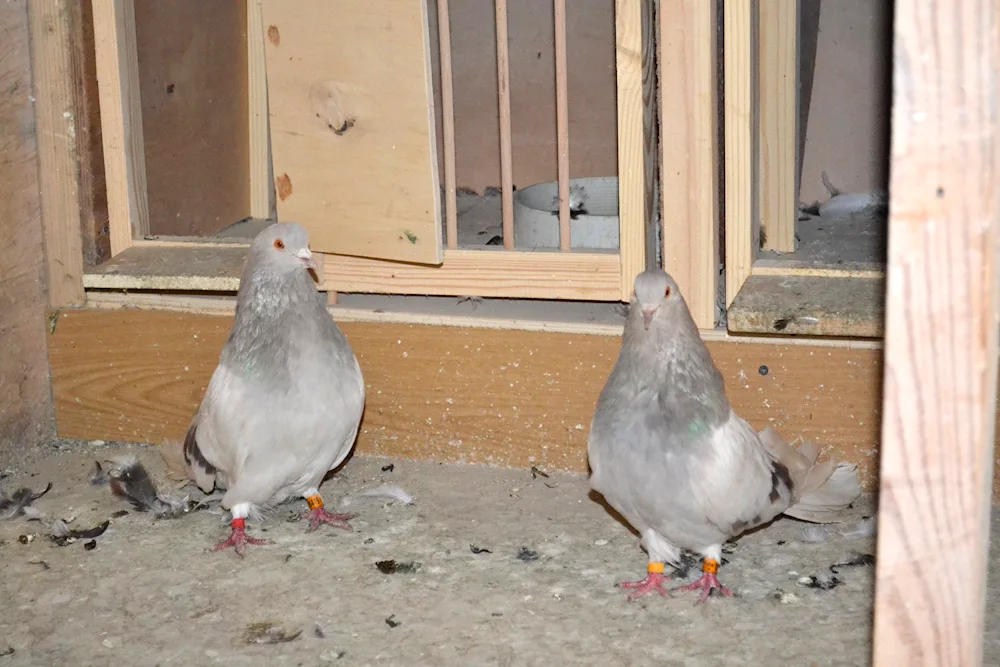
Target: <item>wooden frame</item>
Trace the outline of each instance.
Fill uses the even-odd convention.
[[[1000,58],[997,4],[989,0],[969,0],[959,12],[947,11],[946,0],[898,0],[895,7],[893,89],[891,156],[891,200],[886,319],[886,348],[873,659],[873,665],[982,665],[983,643],[997,393],[1000,223],[1000,179],[997,87],[1000,83],[996,65]],[[951,575],[939,582],[929,573],[945,567]]]
[[[652,93],[653,41],[654,29],[649,3],[639,0],[616,0],[620,181],[620,252],[534,252],[445,249],[440,267],[329,254],[325,255],[325,282],[342,291],[435,294],[627,301],[631,296],[633,277],[651,262],[647,249],[652,221],[655,183],[654,97]],[[117,257],[131,248],[171,247],[224,248],[231,254],[233,245],[212,239],[150,238],[144,178],[142,135],[135,56],[134,0],[94,0],[95,21],[100,23],[96,47],[101,83],[100,92],[111,219],[112,255]],[[255,216],[269,217],[272,211],[271,179],[264,180],[267,159],[266,77],[259,43],[264,39],[258,0],[249,0],[248,31],[250,98],[252,209]],[[111,288],[115,281],[108,272],[90,271],[81,283]],[[225,289],[232,284],[229,278],[211,282],[203,261],[199,283],[205,289]],[[135,280],[134,276],[122,276],[123,284]],[[229,258],[220,258],[221,265],[228,266]],[[188,270],[179,265],[178,274]]]

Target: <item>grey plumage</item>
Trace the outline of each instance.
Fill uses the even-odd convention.
[[[9,496],[0,490],[0,519],[8,520],[16,518],[23,515],[37,515],[38,511],[32,512],[31,506],[34,501],[42,497],[53,487],[49,482],[43,491],[37,493],[27,487],[23,487],[16,490]]]
[[[305,229],[291,222],[269,226],[254,239],[245,264],[238,293],[234,324],[199,409],[182,444],[185,472],[206,494],[216,487],[227,489],[221,504],[227,511],[239,506],[241,514],[274,505],[318,487],[327,472],[337,467],[351,451],[365,403],[365,388],[360,368],[346,337],[332,320],[307,268],[315,269]]]
[[[860,494],[855,465],[816,462],[818,448],[810,442],[794,450],[770,427],[759,433],[734,413],[726,396],[724,383],[673,279],[661,270],[651,270],[638,275],[625,326],[622,350],[598,401],[588,442],[592,486],[639,531],[650,560],[677,566],[683,548],[719,563],[722,543],[783,514],[814,522],[836,521]]]
[[[110,476],[109,485],[113,494],[127,501],[137,512],[149,512],[157,518],[176,518],[193,510],[199,504],[183,498],[161,493],[146,469],[135,455],[122,459],[116,473]]]

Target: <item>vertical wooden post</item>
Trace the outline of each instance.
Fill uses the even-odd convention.
[[[621,261],[621,285],[623,302],[630,299],[635,277],[647,267],[647,243],[654,214],[655,195],[656,141],[655,47],[652,3],[647,0],[616,0],[616,57],[619,205],[619,250]]]
[[[559,226],[560,250],[566,252],[571,250],[569,162],[569,116],[568,93],[568,72],[566,34],[566,0],[554,0],[554,36],[556,80],[557,153],[558,194],[559,200],[558,216]]]
[[[504,249],[514,250],[512,144],[512,122],[511,118],[509,54],[507,0],[495,0],[499,111],[501,172],[502,228]]]
[[[249,135],[250,212],[254,218],[266,219],[271,217],[274,209],[274,189],[271,168],[269,141],[268,104],[263,20],[260,0],[247,0],[248,95]]]
[[[449,249],[458,248],[457,194],[455,132],[454,93],[449,0],[437,0],[437,19],[439,50],[442,128],[443,132],[443,147],[446,235],[446,244]]]
[[[659,19],[660,31],[660,126],[667,129],[662,134],[662,203],[664,267],[679,284],[697,325],[706,330],[715,326],[718,267],[717,145],[716,4],[714,0],[661,0]]]
[[[1000,49],[996,1],[897,0],[895,8],[892,136],[885,367],[874,643],[874,665],[970,666],[982,664],[983,634],[997,383],[1000,184],[998,168],[998,96]]]
[[[784,252],[795,251],[795,226],[797,215],[798,92],[798,26],[799,0],[766,0],[759,5],[759,37],[757,50],[759,61],[759,199],[762,248]]]

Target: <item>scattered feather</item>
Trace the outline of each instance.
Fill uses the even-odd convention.
[[[301,629],[290,632],[276,624],[269,622],[262,622],[248,625],[242,636],[244,643],[251,645],[256,644],[271,644],[284,643],[292,641],[299,637],[302,633]]]
[[[829,566],[829,570],[834,574],[839,574],[839,570],[836,568],[847,567],[874,566],[875,564],[875,556],[871,554],[858,554],[855,557],[844,562],[836,563]]]
[[[10,646],[9,645],[6,649],[1,652],[0,653],[0,657],[4,657],[12,655],[16,652],[15,651],[14,647]]]
[[[395,500],[405,505],[409,505],[413,504],[414,500],[409,494],[400,487],[395,485],[383,485],[376,488],[361,492],[352,496],[348,495],[341,499],[340,505],[343,507],[349,506],[357,500],[367,498],[382,498],[391,500]]]
[[[481,548],[473,544],[470,544],[470,549],[472,554],[492,553],[492,551],[486,548]]]
[[[129,514],[128,510],[119,510],[113,513],[111,516],[112,519],[115,519],[123,517]]]
[[[807,588],[812,588],[822,590],[831,590],[843,583],[838,578],[824,573],[814,576],[808,576],[800,577],[797,581],[797,585]]]
[[[850,539],[865,538],[870,538],[875,537],[877,530],[877,518],[873,516],[864,518],[851,530],[843,531],[842,535]]]
[[[533,479],[536,479],[538,477],[549,478],[549,475],[535,466],[532,466],[530,470]]]
[[[690,552],[682,552],[678,563],[675,567],[673,577],[679,579],[684,579],[688,578],[692,570],[700,565],[700,557]]]
[[[89,482],[91,486],[99,487],[107,485],[110,481],[110,476],[102,467],[99,462],[95,461],[94,463],[94,467],[89,478]]]
[[[26,486],[18,489],[9,496],[0,491],[0,519],[9,520],[17,517],[26,514],[26,509],[34,502],[46,494],[53,487],[51,482],[40,492],[36,493]],[[40,513],[30,515],[33,516],[40,516]]]
[[[802,532],[801,541],[808,543],[821,543],[827,541],[829,535],[826,527],[820,525],[810,524],[802,528]]]
[[[314,636],[320,639],[325,639],[326,635],[323,629],[320,624],[316,622],[313,627],[313,632]]]
[[[51,570],[50,565],[46,561],[42,560],[36,560],[34,561],[29,561],[29,563],[41,566],[43,570]]]
[[[208,506],[205,502],[193,501],[186,496],[182,498],[160,493],[145,467],[133,456],[123,460],[116,474],[111,476],[110,487],[113,494],[127,500],[137,512],[151,512],[157,518],[172,519]]]
[[[55,520],[50,527],[50,539],[58,546],[66,546],[73,543],[79,539],[86,539],[91,540],[104,534],[110,524],[110,520],[106,520],[100,524],[91,528],[79,530],[70,528],[64,520]],[[88,547],[89,550],[94,547]]]

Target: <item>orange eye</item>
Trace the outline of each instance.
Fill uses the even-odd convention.
[[[668,285],[665,290],[664,296],[665,298],[670,296],[671,294],[671,289]]]
[[[274,241],[274,247],[279,250],[284,250],[285,246],[284,242],[279,238]]]

